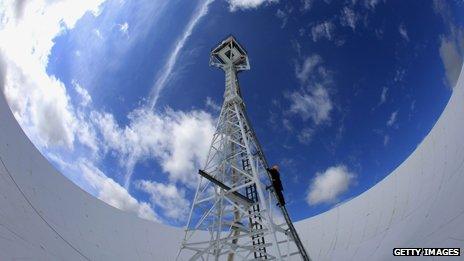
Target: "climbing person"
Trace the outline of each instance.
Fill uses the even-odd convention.
[[[277,196],[278,204],[280,206],[284,206],[285,204],[285,200],[282,192],[283,190],[283,188],[280,177],[279,168],[277,165],[275,165],[270,168],[267,169],[271,176],[272,186]]]

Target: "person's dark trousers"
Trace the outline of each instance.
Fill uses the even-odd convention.
[[[276,190],[276,193],[278,198],[279,204],[280,206],[284,206],[285,205],[285,201],[282,191],[278,190]]]

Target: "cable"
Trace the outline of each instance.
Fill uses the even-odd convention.
[[[60,234],[40,213],[33,205],[26,195],[19,186],[9,171],[1,157],[0,156],[0,160],[10,178],[13,182],[18,190],[21,194],[28,204],[33,210],[42,220],[53,232],[57,235],[69,246],[75,251],[82,257],[87,260],[90,261],[91,259],[89,258],[78,249],[75,247]]]

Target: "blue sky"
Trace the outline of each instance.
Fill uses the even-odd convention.
[[[397,167],[416,147],[430,130],[443,110],[451,94],[464,55],[463,3],[458,1],[294,1],[239,0],[193,1],[131,1],[107,0],[98,2],[86,1],[75,9],[71,0],[60,3],[37,2],[20,5],[6,2],[1,18],[0,34],[12,39],[0,44],[1,57],[7,68],[5,94],[16,117],[35,144],[57,168],[82,188],[111,205],[149,219],[174,225],[183,225],[194,190],[196,170],[202,166],[222,100],[224,77],[222,72],[208,66],[209,51],[229,34],[233,34],[248,52],[252,69],[240,74],[240,84],[250,118],[269,161],[280,165],[288,208],[293,218],[298,220],[318,214],[369,189]],[[23,38],[30,40],[18,45]],[[46,22],[50,26],[41,30]]]

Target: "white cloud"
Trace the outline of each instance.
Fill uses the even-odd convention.
[[[413,100],[411,103],[410,109],[412,113],[414,110],[415,112],[416,100]]]
[[[394,80],[395,82],[399,82],[403,81],[403,80],[406,75],[406,70],[401,68],[398,68],[395,73]]]
[[[100,30],[98,29],[94,29],[93,32],[98,39],[103,40],[103,36]]]
[[[460,74],[463,62],[464,52],[464,31],[460,31],[459,36],[451,37],[453,36],[447,37],[442,36],[441,38],[439,52],[445,69],[446,79],[448,84],[452,89],[456,84]]]
[[[442,17],[443,21],[449,32],[445,35],[441,35],[439,53],[445,69],[446,80],[449,87],[454,88],[459,76],[463,64],[464,52],[464,31],[463,27],[458,26],[449,4],[447,1],[433,0],[434,7],[434,11]]]
[[[284,94],[290,101],[289,113],[298,115],[305,121],[310,119],[317,125],[330,121],[330,114],[333,108],[332,101],[327,88],[333,83],[332,73],[323,66],[321,57],[318,55],[310,55],[303,60],[302,64],[295,64],[295,70],[296,78],[300,81],[301,89]],[[308,142],[310,140],[309,129],[299,135],[300,141]]]
[[[385,135],[384,138],[383,142],[384,146],[388,145],[388,144],[390,140],[390,136],[389,135]]]
[[[359,18],[354,11],[354,10],[348,7],[344,7],[342,10],[341,17],[341,24],[344,26],[348,26],[352,28],[354,31],[356,28],[356,24],[359,19]]]
[[[57,145],[72,149],[78,124],[64,84],[53,76],[48,76],[46,70],[49,54],[54,43],[53,39],[64,30],[72,29],[77,21],[84,13],[89,12],[98,13],[98,7],[104,1],[34,1],[24,4],[19,7],[13,4],[5,5],[0,14],[1,19],[0,24],[0,52],[3,53],[8,70],[5,83],[5,94],[15,116],[28,133],[39,146],[45,147]],[[22,14],[21,18],[15,17],[18,13]],[[16,8],[21,8],[20,12]]]
[[[280,9],[279,8],[276,12],[276,18],[277,16],[280,20],[281,18],[282,23],[281,28],[284,28],[287,23],[288,19],[288,14],[284,11]]]
[[[119,24],[119,29],[123,34],[127,34],[128,33],[129,25],[126,21],[125,23],[121,24]]]
[[[228,0],[229,4],[229,8],[232,12],[240,9],[242,10],[249,9],[253,9],[258,7],[265,3],[267,4],[276,3],[279,1],[277,0]]]
[[[99,146],[100,144],[97,138],[97,133],[93,124],[86,117],[80,110],[77,114],[78,121],[77,122],[78,126],[76,128],[76,135],[80,143],[84,145],[90,149],[94,157],[99,151]]]
[[[180,37],[176,42],[174,48],[170,54],[170,56],[158,75],[155,83],[150,92],[149,104],[151,108],[154,108],[161,92],[170,76],[174,67],[176,63],[180,52],[183,48],[187,40],[190,36],[193,30],[198,23],[208,12],[209,5],[215,0],[204,0],[199,6],[191,18],[185,29]]]
[[[323,172],[318,172],[315,177],[310,184],[306,199],[307,203],[310,205],[314,205],[322,203],[333,203],[337,201],[339,196],[346,191],[352,185],[355,180],[356,174],[349,171],[347,167],[343,165],[339,165],[330,167]]]
[[[147,202],[140,202],[129,194],[126,189],[121,186],[112,179],[107,177],[104,173],[87,161],[81,160],[79,163],[79,168],[83,176],[93,188],[96,192],[96,196],[101,200],[112,206],[121,210],[135,213],[140,217],[149,220],[160,222],[160,219]]]
[[[382,90],[380,98],[379,106],[380,105],[386,102],[387,97],[388,89],[387,87],[383,87]]]
[[[164,216],[179,221],[184,221],[187,217],[190,207],[190,203],[185,197],[185,191],[178,188],[173,184],[166,184],[168,185],[152,181],[142,180],[136,182],[136,187],[141,190],[149,194],[150,198],[152,204],[159,207],[163,210]]]
[[[26,81],[22,87],[14,86],[19,82],[7,82],[7,96],[13,104],[18,103],[16,99],[20,99],[25,103],[24,110],[16,113],[19,117],[19,121],[28,126],[32,125],[37,132],[40,138],[40,142],[46,147],[51,146],[63,146],[68,148],[72,148],[75,137],[77,122],[64,85],[53,77],[44,77],[35,81],[29,78],[27,84]],[[14,91],[9,92],[13,88],[17,88],[19,96],[10,96]]]
[[[408,118],[410,121],[415,111],[416,104],[416,100],[413,100],[411,103],[408,115]]]
[[[312,119],[316,125],[321,124],[321,123],[330,119],[330,113],[333,108],[332,102],[328,93],[326,89],[320,85],[316,87],[305,91],[296,91],[290,94],[290,98],[291,102],[290,111],[293,113],[300,115],[303,120]]]
[[[398,111],[393,111],[395,112],[392,112],[386,124],[388,126],[392,126],[396,123],[397,119],[397,117]]]
[[[206,106],[210,108],[214,111],[216,112],[220,112],[221,108],[221,106],[217,103],[210,97],[208,96],[206,99]]]
[[[193,111],[188,114],[182,113],[171,116],[176,119],[169,128],[172,134],[169,138],[166,150],[167,156],[163,157],[162,168],[170,174],[171,179],[183,181],[187,183],[196,180],[196,173],[200,165],[205,163],[207,152],[215,130],[215,126],[213,118],[209,114],[202,112],[197,112]]]
[[[75,81],[72,82],[72,83],[74,87],[76,92],[79,94],[81,101],[81,106],[85,107],[89,105],[89,104],[92,100],[92,99],[87,90],[80,85]]]
[[[302,9],[306,11],[311,9],[312,6],[314,2],[314,0],[302,0],[302,5],[303,3]]]
[[[293,130],[293,127],[290,120],[285,118],[283,118],[282,121],[282,125],[286,130],[291,131]]]
[[[311,28],[312,39],[315,43],[319,40],[324,38],[330,41],[332,38],[333,40],[335,27],[333,23],[328,21],[326,21],[321,23],[317,24]]]
[[[129,116],[130,123],[123,128],[119,126],[112,115],[108,113],[94,113],[95,122],[102,134],[106,147],[120,154],[120,164],[126,168],[125,181],[125,187],[128,188],[134,166],[137,162],[154,157],[158,160],[163,170],[167,172],[171,181],[180,181],[191,186],[196,180],[196,169],[204,162],[215,127],[214,120],[211,115],[203,111],[192,111],[187,113],[168,109],[165,113],[155,113],[148,109],[143,108],[133,111]]]
[[[25,0],[16,0],[15,3],[15,14],[17,19],[21,19],[23,15],[24,10],[26,6],[27,1]]]
[[[404,24],[402,24],[404,23],[400,24],[399,29],[398,29],[401,36],[405,41],[409,41],[409,38],[407,30]]]
[[[313,129],[309,128],[303,128],[298,135],[298,139],[301,143],[305,144],[309,144],[312,139],[312,138],[314,131]]]
[[[381,0],[364,0],[364,5],[367,9],[374,10]]]
[[[296,76],[300,81],[303,84],[307,82],[311,73],[313,73],[314,69],[323,62],[319,55],[311,55],[306,58],[301,66],[297,65],[296,68],[295,73],[296,71]]]
[[[4,94],[4,90],[7,70],[6,64],[3,57],[3,55],[0,51],[0,93],[1,91],[0,95],[2,95]]]

